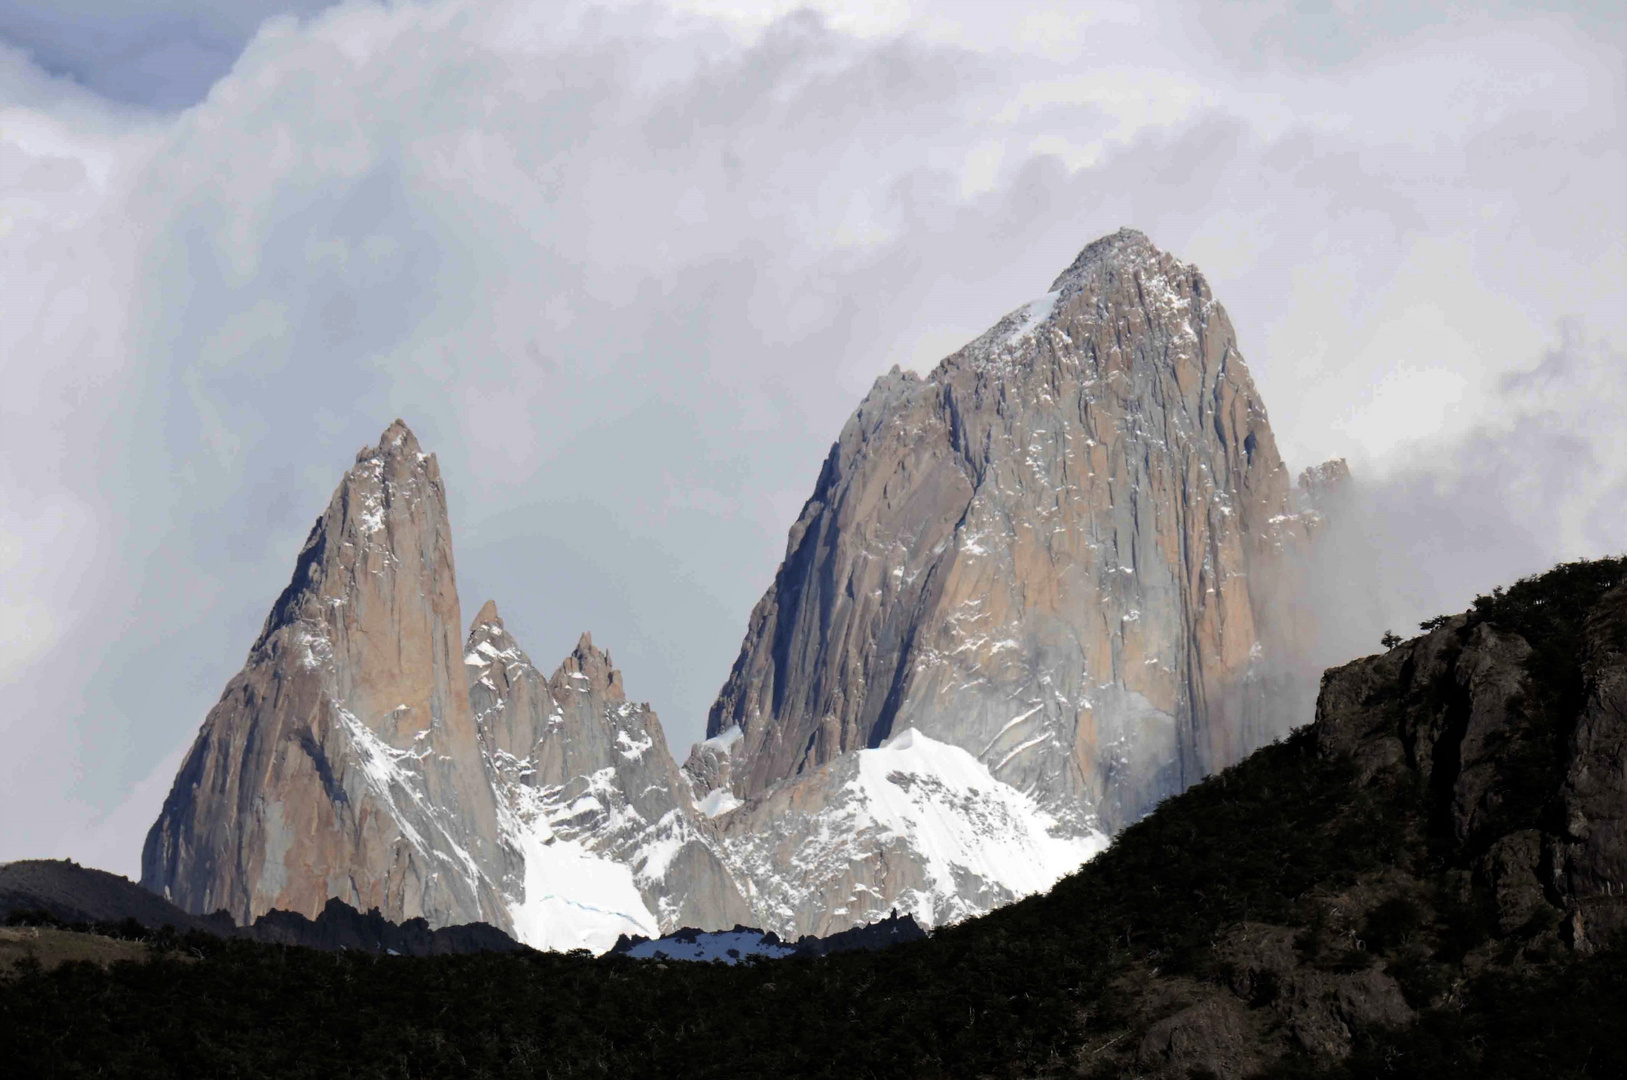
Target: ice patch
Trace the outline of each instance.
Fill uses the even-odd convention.
[[[717,735],[703,741],[700,745],[704,747],[709,747],[726,754],[743,738],[743,731],[739,725],[732,725]]]
[[[653,747],[653,736],[646,733],[642,739],[636,739],[630,736],[624,731],[618,730],[616,740],[618,751],[623,758],[630,761],[641,759],[643,753]]]
[[[1019,309],[1022,321],[1006,335],[1005,342],[1015,342],[1031,333],[1050,317],[1061,294],[1059,290],[1048,293]]]
[[[697,804],[697,808],[707,817],[714,818],[732,811],[744,804],[732,791],[726,788],[714,788]]]

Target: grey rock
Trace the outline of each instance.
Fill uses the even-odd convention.
[[[1493,843],[1482,863],[1482,876],[1490,886],[1497,906],[1499,932],[1505,935],[1512,934],[1528,923],[1547,903],[1540,872],[1542,859],[1543,839],[1541,831],[1534,829],[1518,830],[1500,838]]]
[[[1572,946],[1587,953],[1627,926],[1627,633],[1627,585],[1608,591],[1586,616],[1581,669],[1585,694],[1580,714],[1556,719],[1570,727],[1561,780],[1552,791],[1521,790],[1540,780],[1522,774],[1512,747],[1523,739],[1547,739],[1526,729],[1526,710],[1533,707],[1529,643],[1517,635],[1463,614],[1383,654],[1328,671],[1317,707],[1316,738],[1322,753],[1354,759],[1364,783],[1412,771],[1428,786],[1435,831],[1450,836],[1496,899],[1500,931],[1511,934],[1546,907],[1563,920]],[[1558,813],[1504,832],[1499,810],[1516,796],[1527,805],[1557,806]]]
[[[747,917],[749,910],[706,819],[694,810],[689,782],[670,755],[658,718],[649,705],[627,701],[621,673],[588,634],[546,681],[504,625],[493,602],[486,603],[471,627],[464,654],[470,697],[488,770],[500,802],[504,836],[517,850],[525,850],[524,837],[540,830],[551,840],[579,843],[584,851],[629,868],[648,909],[662,933],[686,925],[722,928]],[[525,883],[510,889],[510,906],[525,905]],[[573,882],[549,884],[562,898],[572,896]]]
[[[1573,943],[1586,952],[1608,942],[1614,934],[1627,929],[1627,584],[1608,592],[1587,619],[1584,670],[1587,683],[1586,702],[1571,739],[1568,765],[1560,797],[1566,827],[1554,841],[1554,887],[1567,910]]]
[[[1127,229],[1088,246],[1042,298],[1013,312],[923,378],[896,370],[878,381],[843,428],[790,535],[777,579],[754,609],[737,662],[709,714],[708,736],[741,732],[726,761],[710,750],[694,753],[687,764],[697,791],[728,790],[763,810],[734,812],[731,836],[748,815],[770,830],[786,806],[815,806],[821,792],[841,790],[822,769],[910,728],[973,754],[998,780],[1034,797],[1066,837],[1108,834],[1144,815],[1156,803],[1309,718],[1311,683],[1298,681],[1292,574],[1315,521],[1300,511],[1228,318],[1201,274]],[[886,910],[917,874],[877,846],[852,882],[882,891],[858,918]],[[1010,899],[970,879],[959,911]]]
[[[1153,1024],[1144,1034],[1137,1051],[1137,1064],[1161,1077],[1186,1078],[1196,1073],[1225,1078],[1241,1078],[1257,1072],[1267,1063],[1258,1053],[1252,1020],[1244,1006],[1232,999],[1219,996],[1208,996]]]

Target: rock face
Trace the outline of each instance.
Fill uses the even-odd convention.
[[[1617,584],[1583,612],[1559,607],[1554,617],[1581,626],[1574,640],[1536,631],[1529,640],[1493,604],[1489,619],[1477,610],[1439,623],[1424,637],[1326,673],[1314,730],[1324,754],[1354,758],[1362,782],[1403,770],[1417,774],[1428,792],[1432,830],[1450,840],[1494,902],[1499,934],[1513,934],[1547,912],[1562,920],[1568,943],[1579,952],[1590,952],[1627,927],[1627,897],[1620,883],[1627,878],[1627,584]],[[1552,675],[1579,658],[1577,678]],[[1563,605],[1565,600],[1548,597],[1532,605]],[[1596,566],[1622,577],[1617,563]]]
[[[143,847],[142,884],[192,913],[225,909],[242,924],[276,907],[315,919],[333,896],[361,910],[377,908],[395,922],[422,916],[433,926],[482,921],[511,929],[505,894],[519,874],[519,858],[499,837],[497,800],[483,766],[462,660],[461,623],[444,489],[436,461],[397,420],[374,447],[362,449],[303,546],[290,584],[275,603],[244,665],[208,716]]]
[[[524,887],[509,896],[516,934],[536,947],[608,949],[621,934],[653,937],[684,925],[727,926],[745,917],[749,910],[705,819],[693,809],[690,787],[667,748],[658,718],[650,706],[627,701],[620,673],[587,634],[549,679],[544,680],[488,602],[474,621],[465,650],[470,699],[497,796],[502,837],[524,856]]]
[[[687,763],[698,788],[747,803],[730,835],[776,825],[789,807],[816,806],[842,783],[827,771],[909,729],[970,755],[993,779],[1035,801],[1057,836],[1088,847],[1192,783],[1288,729],[1301,698],[1284,692],[1295,637],[1286,599],[1292,550],[1308,529],[1291,501],[1290,482],[1227,317],[1200,273],[1128,229],[1089,245],[1042,298],[1019,308],[923,378],[896,370],[879,380],[844,427],[789,538],[784,563],[752,615],[738,659],[709,716],[708,739]],[[879,890],[871,914],[917,887],[926,856],[870,846],[853,884]],[[984,879],[924,907],[900,902],[926,923],[1010,898]],[[797,915],[797,930],[811,923],[822,893]]]

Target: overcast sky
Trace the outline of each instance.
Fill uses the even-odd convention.
[[[1334,652],[1374,650],[1378,631],[1466,605],[1473,594],[1561,559],[1627,549],[1627,28],[1619,4],[1419,8],[1419,4],[951,3],[359,3],[7,0],[0,14],[0,860],[59,855],[135,875],[141,841],[202,718],[241,663],[309,528],[355,453],[399,414],[439,458],[449,493],[465,617],[492,597],[535,662],[550,670],[585,629],[613,652],[632,696],[653,702],[680,759],[701,728],[827,448],[872,380],[895,363],[923,370],[1046,286],[1087,241],[1126,224],[1203,269],[1232,318],[1291,468],[1345,455],[1363,485]]]

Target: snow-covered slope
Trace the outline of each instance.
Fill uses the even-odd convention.
[[[561,951],[585,948],[601,954],[623,934],[653,936],[659,933],[659,922],[641,894],[630,865],[596,853],[583,839],[564,839],[552,826],[557,821],[567,829],[571,815],[590,808],[581,805],[584,799],[603,805],[591,794],[562,807],[562,788],[539,790],[521,783],[503,788],[506,804],[501,823],[503,832],[524,858],[524,878],[520,894],[508,898],[516,938],[534,948]]]
[[[464,653],[471,701],[489,777],[498,797],[500,831],[524,859],[523,879],[507,898],[517,937],[536,948],[607,950],[621,934],[652,937],[685,925],[730,926],[747,916],[746,905],[690,799],[690,786],[668,752],[658,719],[648,706],[626,701],[619,671],[586,634],[552,677],[545,681],[488,603],[474,620]]]
[[[1033,798],[994,778],[987,766],[965,750],[908,729],[880,748],[859,751],[751,803],[740,803],[729,787],[729,758],[741,739],[734,728],[692,748],[686,777],[672,762],[653,711],[625,700],[620,674],[586,636],[553,677],[544,681],[488,603],[473,623],[465,653],[473,710],[498,802],[501,836],[524,857],[523,881],[507,898],[516,936],[536,948],[608,950],[620,935],[656,938],[688,925],[712,931],[740,924],[761,925],[788,937],[828,934],[880,920],[896,907],[927,927],[966,918],[1048,887],[1106,845],[1099,831],[1068,837]]]
[[[879,748],[853,752],[722,817],[725,855],[746,887],[756,920],[784,936],[822,935],[881,919],[895,906],[926,927],[958,921],[1047,888],[1105,847],[1108,838],[1097,829],[1069,836],[1032,797],[994,778],[986,765],[966,751],[909,728]]]

